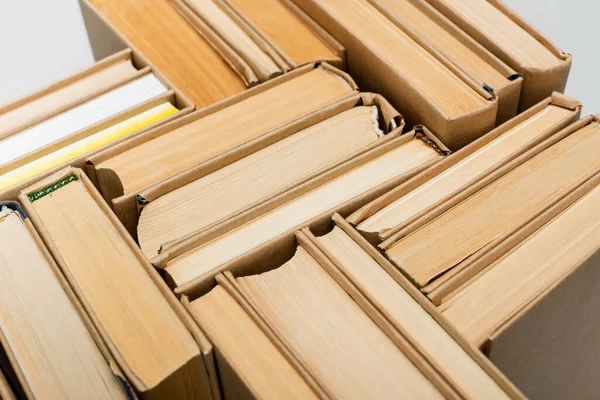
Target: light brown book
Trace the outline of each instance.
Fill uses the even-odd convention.
[[[400,268],[421,288],[454,267],[497,238],[524,223],[559,199],[600,168],[600,127],[593,123],[568,136],[507,173],[460,203],[439,217],[395,243],[390,245],[384,244],[387,256]]]
[[[507,68],[499,68],[499,60],[493,63],[494,56],[484,50],[477,47],[467,40],[463,40],[452,28],[458,29],[443,17],[435,13],[434,9],[422,0],[374,0],[374,4],[376,4],[390,16],[392,20],[412,31],[420,37],[434,45],[437,50],[472,76],[496,90],[501,89],[510,84],[509,77],[506,73]]]
[[[367,161],[347,169],[341,174],[326,182],[320,183],[306,192],[289,199],[283,204],[262,215],[257,216],[248,222],[188,252],[169,261],[165,269],[168,280],[175,286],[181,286],[201,276],[212,274],[222,265],[276,237],[305,223],[311,219],[331,210],[352,199],[394,178],[442,157],[436,150],[420,138],[415,137]]]
[[[299,182],[377,140],[382,133],[378,125],[379,120],[376,106],[361,106],[342,112],[311,127],[298,132],[279,141],[242,159],[164,195],[144,206],[141,212],[137,229],[139,245],[148,258],[158,255],[161,245],[181,238],[191,233],[204,229],[222,219]]]
[[[283,73],[281,69],[269,54],[264,51],[227,13],[221,6],[212,0],[184,0],[184,3],[210,27],[244,60],[253,71],[260,81],[265,81]]]
[[[498,260],[444,299],[438,309],[474,344],[481,345],[499,330],[520,311],[538,298],[543,293],[579,266],[592,254],[600,249],[600,187],[596,187],[569,208],[556,217]]]
[[[554,91],[562,92],[565,88],[571,64],[571,56],[560,51],[546,38],[541,33],[537,32],[520,17],[500,0],[426,0],[511,67],[524,76],[520,105],[521,110],[527,109],[548,96]]]
[[[301,65],[320,60],[334,60],[342,63],[341,59],[322,39],[289,8],[287,1],[275,0],[229,0],[228,2],[255,26],[258,30],[269,38],[297,65]]]
[[[373,49],[387,63],[392,65],[427,96],[431,98],[449,117],[454,117],[480,109],[487,105],[487,99],[477,92],[434,57],[376,9],[368,1],[360,0],[334,1],[318,0],[314,1],[329,13],[347,29],[352,31],[357,36],[362,38],[364,45]]]
[[[505,399],[509,397],[504,391],[460,345],[437,322],[412,296],[408,293],[367,253],[349,236],[340,228],[336,226],[333,231],[315,239],[326,253],[345,276],[365,293],[393,324],[421,349],[436,368],[443,373],[459,393],[463,394],[465,398],[490,398]]]
[[[166,397],[186,399],[201,398],[203,391],[201,385],[202,360],[198,346],[177,315],[142,265],[143,256],[136,254],[132,249],[133,244],[127,242],[107,214],[107,207],[101,208],[98,202],[100,198],[89,181],[82,179],[80,171],[69,168],[47,178],[33,187],[22,192],[19,198],[30,214],[43,239],[112,352],[141,398],[161,398]]]
[[[193,314],[208,337],[217,350],[217,363],[228,363],[227,366],[220,364],[220,378],[225,397],[227,398],[230,390],[234,390],[233,384],[228,381],[228,368],[232,368],[255,398],[266,399],[316,399],[317,397],[301,376],[232,296],[222,286],[217,286],[207,294],[191,302],[191,307]]]
[[[457,150],[491,130],[495,125],[498,109],[498,99],[456,67],[430,52],[430,46],[424,47],[382,13],[367,0],[330,1],[325,0],[293,0],[317,22],[326,29],[347,49],[348,71],[362,87],[385,96],[403,115],[410,125],[422,123],[434,132],[452,150]]]
[[[246,87],[242,80],[200,34],[196,32],[172,6],[168,0],[147,0],[142,2],[135,0],[88,0],[126,39],[130,44],[143,54],[154,67],[168,78],[171,83],[189,97],[199,109],[243,91]]]
[[[31,101],[10,110],[4,113],[0,113],[0,139],[19,131],[61,112],[78,105],[82,102],[113,87],[120,82],[124,82],[133,78],[138,71],[132,64],[130,60],[125,60],[111,65],[59,89],[48,93]]]
[[[11,208],[5,203],[0,203],[0,336],[3,346],[14,361],[13,367],[21,381],[21,385],[26,393],[36,399],[126,399],[126,394],[83,322],[80,316],[52,270],[50,257],[46,249],[41,249],[38,241],[20,210]]]
[[[111,199],[124,194],[134,193],[143,188],[253,139],[273,129],[318,109],[331,102],[353,92],[353,88],[338,76],[327,70],[318,68],[274,87],[180,127],[121,153],[97,165],[96,169],[101,189],[105,198]]]
[[[448,196],[456,192],[488,174],[491,169],[518,153],[522,152],[546,134],[548,130],[566,118],[574,115],[575,111],[554,105],[548,105],[523,122],[508,130],[497,138],[425,183],[382,209],[358,225],[356,229],[367,234],[384,232],[406,222],[415,216],[440,202]]]
[[[295,256],[281,267],[262,274],[236,278],[239,290],[262,315],[275,334],[287,345],[333,398],[353,399],[410,398],[444,398],[437,389],[412,362],[354,301],[302,247],[298,247]]]

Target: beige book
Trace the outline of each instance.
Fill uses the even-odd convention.
[[[474,77],[496,90],[501,89],[510,84],[508,77],[501,72],[496,66],[490,63],[491,56],[487,59],[482,58],[481,53],[476,52],[463,41],[453,34],[443,25],[426,12],[427,8],[421,0],[374,0],[394,16],[400,18],[404,24],[424,39],[430,42],[448,58]]]
[[[69,108],[76,106],[93,96],[109,89],[119,82],[124,82],[134,77],[138,71],[132,64],[130,59],[109,66],[59,89],[46,94],[0,115],[0,139],[50,117]]]
[[[317,238],[318,241],[344,275],[357,285],[363,288],[366,295],[372,299],[377,307],[382,310],[401,331],[406,332],[433,363],[466,398],[505,399],[509,397],[504,391],[458,343],[439,325],[429,313],[386,272],[380,265],[337,225],[329,234]]]
[[[278,236],[299,226],[309,220],[331,210],[348,201],[390,180],[438,158],[443,157],[418,137],[408,141],[332,179],[264,214],[168,262],[165,270],[167,278],[176,286],[180,286],[206,274],[214,274],[218,267]]]
[[[336,60],[342,62],[339,56],[306,24],[284,3],[288,1],[274,0],[228,0],[232,5],[246,18],[277,45],[297,65],[301,65],[320,60]]]
[[[130,46],[141,52],[156,69],[166,76],[172,84],[190,98],[197,108],[202,108],[243,91],[246,87],[243,81],[227,63],[200,34],[198,34],[174,8],[169,0],[86,0],[128,41]]]
[[[428,399],[443,398],[436,388],[417,368],[412,362],[351,298],[303,248],[299,247],[292,259],[277,269],[258,275],[237,278],[240,290],[264,317],[268,324],[334,398],[345,399],[381,399],[386,398],[407,399],[424,398]]]
[[[229,16],[221,7],[212,0],[183,0],[187,5],[217,33],[252,69],[260,81],[265,81],[275,76],[282,74],[282,70],[268,54],[263,51],[255,41],[234,21]]]
[[[273,129],[318,109],[331,102],[353,92],[353,88],[333,72],[318,68],[190,123],[121,153],[97,165],[96,169],[101,189],[105,198],[111,199],[124,194],[133,193],[141,189],[255,138]]]
[[[448,319],[473,343],[481,345],[522,309],[576,268],[600,248],[600,186],[591,191],[512,250],[442,301],[439,308]]]
[[[31,213],[37,228],[41,230],[43,238],[64,273],[115,356],[121,363],[132,384],[142,398],[172,398],[191,399],[198,398],[203,393],[200,380],[202,365],[201,354],[194,340],[144,268],[140,260],[89,191],[89,186],[77,175],[66,175],[64,170],[37,184],[38,190],[20,198]]]
[[[527,148],[558,123],[573,115],[573,110],[553,105],[549,105],[508,131],[454,165],[420,186],[392,203],[358,225],[357,230],[367,233],[380,233],[400,225],[464,187],[486,175],[492,168]]]
[[[432,101],[450,118],[456,117],[487,107],[488,100],[455,74],[426,50],[418,44],[367,1],[363,0],[332,1],[326,0],[314,0],[318,5],[355,36],[361,38],[363,44],[379,55],[386,64],[391,66],[406,78],[413,85]]]
[[[317,397],[300,375],[233,297],[222,286],[216,286],[213,290],[191,303],[191,308],[194,316],[198,321],[203,331],[217,350],[217,363],[220,358],[225,359],[230,366],[245,384],[254,397],[260,399],[316,399]],[[220,376],[226,398],[230,389],[224,367]]]
[[[487,0],[437,0],[461,16],[480,31],[485,33],[488,39],[498,47],[512,56],[523,66],[542,69],[557,67],[562,61],[529,32],[504,13],[499,10]]]
[[[137,229],[139,245],[149,259],[158,255],[161,245],[181,238],[193,232],[198,231],[283,189],[374,142],[380,135],[378,112],[375,106],[362,106],[347,110],[309,128],[305,129],[279,141],[242,159],[162,196],[146,205],[141,212]]]
[[[393,263],[404,271],[419,287],[423,287],[473,254],[489,243],[542,211],[600,168],[600,127],[593,123],[568,136],[544,151],[533,157],[465,200],[436,219],[387,248],[386,253]]]
[[[40,248],[20,213],[0,205],[0,334],[3,339],[3,345],[16,362],[21,386],[33,399],[126,399],[126,394],[80,317],[50,266],[47,251]]]
[[[550,95],[553,91],[564,92],[573,58],[567,53],[561,51],[541,33],[537,31],[520,16],[504,4],[503,0],[425,0],[440,11],[448,18],[514,70],[523,75],[523,83],[520,97],[519,112],[524,111]]]

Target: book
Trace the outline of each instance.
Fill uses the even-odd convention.
[[[600,169],[600,154],[595,146],[600,145],[599,125],[593,123],[569,135],[516,167],[473,194],[437,218],[397,241],[390,240],[381,245],[389,259],[418,285],[421,289],[435,280],[439,280],[459,271],[461,263],[490,243],[517,228],[550,206]]]
[[[462,394],[466,398],[509,398],[504,390],[436,320],[426,309],[397,282],[406,278],[397,275],[393,277],[340,227],[336,226],[330,233],[315,238],[308,232],[311,238],[331,260],[338,270],[368,297],[379,311],[390,320],[407,339],[415,344],[433,364],[436,369],[446,377],[455,391]],[[424,296],[422,301],[428,301]]]
[[[23,131],[15,133],[0,140],[1,151],[0,156],[0,172],[9,163],[24,156],[32,156],[33,152],[42,151],[45,146],[54,145],[63,140],[71,140],[70,136],[101,122],[168,91],[160,80],[150,73],[120,87],[116,88],[93,99],[57,115]]]
[[[137,131],[173,115],[180,111],[171,104],[167,102],[151,108],[125,120],[75,142],[41,156],[30,162],[16,163],[14,169],[5,168],[7,172],[0,175],[0,191],[18,184],[46,171],[75,159]]]
[[[376,153],[372,158],[350,162],[340,168],[336,175],[310,185],[308,190],[303,193],[291,195],[279,206],[253,218],[245,223],[168,261],[165,270],[165,277],[172,286],[179,287],[188,284],[201,277],[216,273],[222,265],[287,232],[322,214],[331,212],[341,205],[393,179],[429,163],[440,159],[442,155],[420,137],[416,136],[411,138],[403,137],[402,141]]]
[[[200,18],[233,50],[243,59],[252,70],[261,83],[283,73],[282,69],[275,61],[267,51],[263,48],[239,26],[221,6],[212,0],[183,0],[183,4],[190,8],[192,12]]]
[[[387,239],[396,226],[405,224],[413,218],[447,198],[454,193],[487,175],[493,169],[529,148],[545,136],[548,130],[565,120],[573,117],[575,111],[557,105],[549,104],[525,120],[510,129],[450,167],[385,207],[356,226],[365,235],[379,234],[381,240]]]
[[[40,241],[30,224],[25,222],[26,216],[16,203],[0,203],[0,336],[4,347],[13,361],[22,388],[31,398],[42,399],[60,398],[65,399],[127,399],[125,391],[87,329],[77,307],[73,305],[63,286],[63,282],[58,280],[51,265],[53,261],[45,248],[40,248]]]
[[[239,389],[230,394],[237,386],[231,381],[229,368],[237,374],[250,392],[249,396],[264,399],[314,399],[318,398],[299,373],[242,307],[223,287],[218,285],[208,293],[190,303],[192,313],[216,349],[216,357],[219,368],[221,385],[226,399],[230,396],[241,396]]]
[[[368,1],[362,0],[335,1],[319,0],[295,0],[297,4],[334,36],[347,50],[349,72],[362,87],[381,94],[409,120],[410,124],[422,123],[434,132],[452,150],[457,150],[494,127],[498,105],[495,97],[481,87],[471,84],[461,72],[446,65],[384,15]]]
[[[135,0],[87,0],[94,10],[107,20],[129,45],[144,55],[153,67],[162,73],[175,87],[180,89],[199,109],[243,91],[246,87],[245,83],[208,42],[186,22],[171,5],[169,0],[151,0],[142,2]]]
[[[520,103],[520,111],[527,109],[550,95],[553,91],[564,92],[571,64],[571,56],[561,51],[546,38],[532,27],[500,0],[489,1],[485,0],[426,0],[450,19],[476,40],[524,77]]]
[[[430,381],[361,308],[335,281],[303,247],[298,247],[293,258],[280,267],[261,274],[237,277],[235,281],[239,290],[274,332],[309,370],[331,398],[355,399],[402,398],[424,398],[431,399],[444,398],[436,386]]]
[[[122,152],[101,162],[95,166],[101,190],[105,198],[109,200],[125,194],[135,193],[144,188],[260,136],[275,128],[279,127],[354,92],[354,89],[337,75],[328,70],[317,68],[308,72],[235,103]]]
[[[502,123],[516,116],[522,79],[516,71],[506,65],[456,26],[434,8],[423,0],[375,0],[371,2],[383,13],[423,46],[433,46],[433,51],[439,52],[441,56],[461,70],[488,90],[498,95],[499,99],[497,123]]]
[[[316,61],[326,61],[334,65],[340,65],[345,62],[316,32],[291,9],[293,5],[287,0],[229,0],[228,4],[252,25],[257,31],[273,41],[281,50],[285,58],[289,58],[292,66],[305,64]]]
[[[162,244],[180,239],[194,232],[204,229],[222,219],[273,195],[288,187],[292,187],[321,170],[375,142],[383,133],[379,128],[379,114],[376,106],[358,106],[342,112],[315,125],[293,134],[240,160],[230,164],[193,182],[176,189],[152,201],[142,208],[137,228],[138,241],[143,252],[151,259],[158,254]]]
[[[3,112],[0,109],[0,139],[15,133],[65,110],[76,106],[88,99],[109,90],[117,84],[122,83],[134,78],[138,70],[132,65],[131,60],[125,60],[108,66],[58,89],[44,94],[37,98]]]
[[[561,278],[570,274],[600,248],[600,212],[597,206],[600,199],[600,187],[598,185],[568,208],[539,229],[467,282],[443,299],[439,308],[442,312],[469,341],[480,346],[493,336],[520,311],[531,303],[535,303],[541,294],[553,287]]]
[[[67,168],[22,191],[19,198],[31,217],[42,238],[88,313],[129,380],[141,398],[169,397],[190,399],[202,397],[201,376],[203,364],[198,346],[176,313],[145,268],[143,256],[134,252],[134,245],[115,224],[116,218],[109,216],[110,211],[88,180],[80,170]]]

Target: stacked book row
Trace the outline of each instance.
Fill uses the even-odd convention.
[[[596,194],[600,178],[598,117],[581,117],[582,104],[562,94],[572,60],[498,0],[256,0],[118,0],[81,0],[95,54],[128,46],[79,74],[0,110],[0,340],[1,398],[103,398],[184,399],[295,398],[580,398],[595,393],[597,306],[597,252],[600,247]]]

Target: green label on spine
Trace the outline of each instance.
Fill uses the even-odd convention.
[[[44,189],[30,193],[28,197],[31,202],[38,200],[49,194],[74,181],[78,181],[78,176],[74,175],[71,175],[58,182]]]

